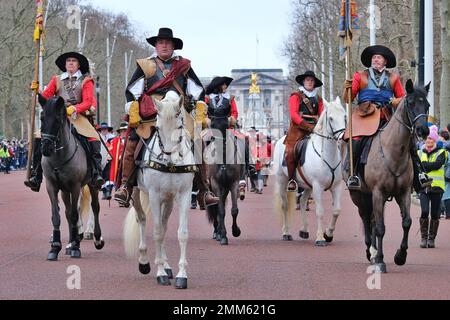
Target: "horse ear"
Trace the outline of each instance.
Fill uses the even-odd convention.
[[[44,107],[46,105],[47,101],[47,99],[39,93],[38,94],[38,98],[39,104],[42,106],[40,107]]]
[[[56,101],[58,105],[64,105],[65,103],[64,99],[62,97],[58,96],[57,101]]]
[[[156,99],[152,97],[153,102],[156,108],[158,113],[161,112],[163,104],[157,99]]]
[[[414,91],[414,87],[413,83],[411,79],[408,79],[406,83],[406,90],[408,94],[412,94]]]
[[[324,98],[322,98],[324,105],[326,104],[327,105],[330,103]]]
[[[339,96],[337,96],[335,100],[336,103],[340,105],[342,105],[341,101]]]
[[[431,80],[425,87],[425,88],[428,93],[431,85]]]

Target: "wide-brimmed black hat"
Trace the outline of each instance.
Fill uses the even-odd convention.
[[[375,46],[370,46],[365,49],[364,50],[361,55],[361,61],[364,66],[368,68],[370,68],[372,63],[372,59],[373,55],[378,54],[383,56],[387,61],[386,67],[389,68],[394,68],[396,65],[396,58],[394,53],[388,48],[384,46],[380,45],[373,45]]]
[[[109,126],[108,125],[106,122],[102,122],[101,124],[97,126],[97,131],[98,131],[105,130],[103,129],[110,131],[108,132],[112,132],[113,131],[113,127]]]
[[[125,130],[129,129],[128,128],[128,123],[126,122],[121,122],[118,129],[115,131],[119,132]]]
[[[173,33],[171,29],[169,28],[160,28],[157,36],[154,36],[146,39],[148,43],[155,47],[158,39],[169,39],[173,41],[174,43],[174,50],[181,50],[183,47],[183,42],[181,39],[173,37]]]
[[[206,94],[208,95],[214,92],[214,90],[224,84],[226,84],[228,87],[230,84],[233,80],[234,79],[229,77],[223,76],[225,77],[216,77],[212,79],[211,83],[207,86],[206,90]]]
[[[320,87],[323,85],[322,81],[318,79],[313,71],[306,71],[305,73],[297,76],[295,80],[296,80],[296,82],[303,86],[305,78],[308,77],[313,77],[315,80],[315,84],[314,86],[315,88]]]
[[[61,71],[66,72],[66,60],[69,58],[75,58],[79,61],[81,74],[84,74],[89,72],[89,63],[87,58],[83,55],[79,53],[75,52],[68,52],[61,55],[56,59],[55,63]]]

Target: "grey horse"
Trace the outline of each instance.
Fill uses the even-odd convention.
[[[402,219],[403,236],[400,247],[395,254],[394,262],[398,265],[404,265],[406,261],[408,245],[408,234],[412,222],[410,215],[411,193],[413,178],[413,165],[409,150],[415,142],[415,134],[422,135],[426,124],[429,106],[427,99],[429,85],[425,87],[416,87],[410,79],[406,84],[407,95],[402,100],[389,123],[374,136],[363,173],[362,191],[350,191],[351,199],[358,208],[359,214],[364,224],[366,251],[367,258],[371,263],[376,273],[386,273],[383,250],[383,238],[385,233],[384,208],[387,200],[394,197],[399,207]],[[348,172],[344,172],[344,179],[348,178]]]

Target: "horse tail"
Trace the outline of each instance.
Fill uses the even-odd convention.
[[[91,197],[89,188],[86,184],[81,190],[80,202],[80,206],[79,210],[80,216],[83,220],[87,219],[90,212],[90,203]]]
[[[128,257],[133,257],[137,255],[139,246],[140,238],[139,226],[137,220],[137,213],[135,208],[131,207],[126,217],[124,222],[123,233],[123,239],[125,252]]]
[[[140,241],[140,226],[138,222],[138,212],[144,212],[146,221],[149,219],[150,211],[149,197],[147,193],[143,192],[139,192],[134,201],[134,206],[130,208],[130,209],[125,219],[123,229],[123,237],[125,252],[128,257],[134,257],[138,252],[139,245]]]
[[[217,219],[218,213],[218,205],[216,204],[207,207],[207,214],[208,222],[211,224],[213,224],[214,220]]]

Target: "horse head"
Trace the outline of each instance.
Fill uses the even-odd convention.
[[[42,140],[41,145],[41,150],[43,155],[47,157],[56,151],[57,143],[59,139],[59,132],[67,118],[67,115],[65,105],[63,98],[59,97],[54,97],[46,100],[43,96],[39,95],[39,102],[43,108],[41,129]]]
[[[154,101],[157,111],[157,127],[172,130],[181,125],[181,116],[180,118],[181,111],[181,107],[183,103],[183,99],[174,91],[169,91],[162,100],[159,101],[155,99]]]
[[[346,110],[342,105],[341,101],[338,96],[334,101],[329,102],[323,98],[324,106],[324,110],[319,120],[315,131],[322,132],[322,134],[326,136],[335,140],[338,140],[345,130],[346,126]]]
[[[431,82],[424,86],[414,86],[412,81],[413,80],[409,79],[406,84],[406,90],[407,94],[405,98],[407,116],[409,121],[409,125],[411,128],[415,128],[417,134],[425,139],[427,135],[427,119],[430,105],[427,99],[428,94]]]

